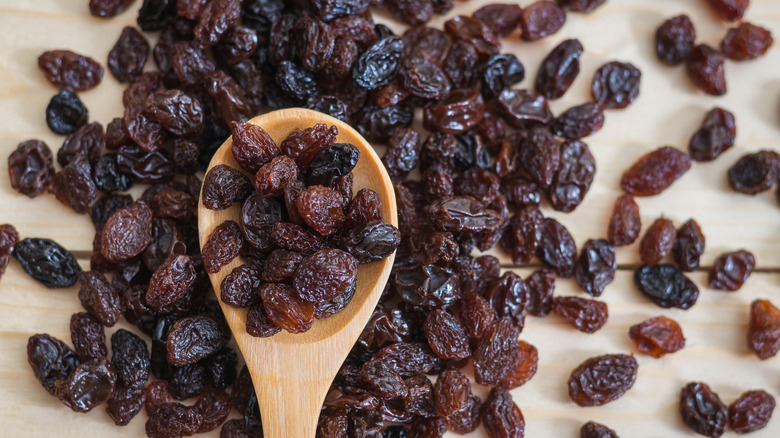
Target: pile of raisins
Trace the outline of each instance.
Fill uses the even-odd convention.
[[[223,210],[238,202],[241,206],[240,222],[226,221],[216,226],[202,248],[203,265],[207,273],[216,273],[242,254],[251,262],[237,265],[224,278],[219,289],[221,300],[230,305],[247,309],[246,331],[253,336],[269,337],[283,330],[295,334],[309,331],[314,320],[330,316],[344,309],[356,293],[358,265],[378,261],[392,254],[400,244],[400,231],[391,224],[382,220],[382,203],[378,193],[364,187],[352,197],[353,171],[360,157],[358,147],[348,143],[336,143],[338,128],[321,124],[291,133],[278,145],[261,126],[234,122],[231,151],[241,170],[222,164],[215,166],[205,174],[201,202],[210,210]],[[255,174],[251,179],[244,173]]]
[[[99,85],[104,67],[91,58],[64,50],[45,52],[37,61],[46,78],[60,90],[45,109],[46,122],[53,132],[67,136],[57,154],[58,171],[50,147],[38,140],[23,141],[8,159],[11,187],[30,198],[49,192],[78,213],[89,213],[96,231],[89,271],[82,272],[73,255],[49,239],[21,239],[11,225],[0,226],[0,275],[13,254],[28,274],[48,287],[80,286],[78,297],[85,310],[71,317],[72,348],[47,334],[29,338],[29,364],[45,389],[75,411],[85,412],[102,403],[118,425],[126,424],[144,407],[149,416],[145,430],[150,437],[185,436],[221,428],[223,438],[262,436],[258,404],[246,367],[237,374],[238,354],[227,346],[231,336],[207,278],[238,257],[247,262],[232,270],[219,287],[222,301],[248,310],[247,331],[255,336],[305,332],[313,322],[345,308],[356,290],[356,265],[380,259],[397,248],[395,264],[381,301],[329,390],[321,413],[317,436],[441,437],[447,430],[466,435],[482,423],[490,436],[523,437],[526,421],[509,393],[537,373],[538,349],[519,339],[527,315],[545,317],[553,311],[583,333],[594,333],[607,323],[608,306],[599,299],[617,271],[615,247],[634,243],[643,231],[636,197],[661,194],[697,161],[711,161],[735,145],[735,117],[725,109],[712,108],[690,140],[688,153],[666,146],[641,158],[624,175],[605,238],[589,239],[579,250],[564,224],[541,213],[543,199],[557,211],[571,212],[583,202],[596,174],[595,158],[582,139],[602,129],[606,110],[626,108],[638,97],[641,73],[632,63],[609,62],[598,69],[591,82],[592,100],[553,115],[548,102],[564,95],[577,77],[584,48],[578,39],[563,40],[547,55],[529,88],[518,87],[528,73],[516,55],[500,52],[503,37],[534,41],[554,34],[566,23],[566,11],[591,12],[605,0],[537,1],[528,5],[488,4],[468,16],[451,17],[440,30],[424,25],[436,14],[448,13],[452,0],[311,0],[307,11],[282,0],[144,0],[136,19],[141,32],[161,31],[154,46],[135,27],[125,27],[106,59],[110,74],[128,85],[123,96],[124,113],[104,127],[93,121],[77,93]],[[381,220],[379,195],[366,189],[353,194],[350,170],[359,159],[355,146],[336,143],[336,128],[320,125],[293,133],[277,146],[261,128],[243,123],[260,111],[301,106],[314,109],[348,122],[373,143],[388,145],[383,160],[396,189],[399,229]],[[682,272],[698,269],[705,237],[693,219],[678,227],[661,217],[648,229],[639,247],[643,265],[634,272],[639,291],[661,307],[691,308],[700,291]],[[725,93],[724,60],[760,57],[773,42],[768,31],[745,22],[730,30],[718,50],[696,42],[692,23],[682,15],[663,24],[656,36],[657,54],[665,64],[685,63],[692,79],[710,94]],[[765,426],[775,402],[766,392],[749,391],[727,410],[704,384],[684,389],[681,401],[682,418],[693,430],[716,434],[727,424],[741,433]],[[631,355],[613,354],[586,359],[570,376],[571,401],[583,406],[599,406],[623,396],[636,381],[638,363]],[[742,158],[728,173],[733,189],[752,194],[769,189],[780,173],[780,154],[765,150]],[[662,315],[632,326],[629,333],[639,352],[658,358],[685,346],[681,326]],[[748,345],[763,360],[780,351],[780,309],[760,299],[751,306]],[[736,291],[754,270],[755,258],[745,250],[724,254],[710,270],[710,287]],[[241,205],[241,221],[220,223],[201,252],[197,237],[197,199],[217,211]],[[502,270],[497,257],[470,254],[497,246],[519,266],[537,259],[543,265],[526,278]],[[231,133],[237,169],[215,165],[200,183],[199,173]],[[89,0],[92,15],[111,18],[129,8],[134,0]],[[740,19],[748,0],[709,0],[726,21]],[[373,20],[368,8],[381,8],[410,27],[401,36]],[[572,278],[592,298],[554,296],[556,278]],[[143,338],[123,329],[112,334],[110,361],[104,331],[123,317],[151,340],[150,350]],[[459,370],[471,362],[476,383],[492,387],[485,401],[471,391],[471,381]],[[608,427],[590,421],[581,428],[582,437],[617,437]],[[123,193],[136,184],[149,185],[137,200]],[[422,130],[412,124],[416,107],[422,109]],[[244,419],[226,420],[234,408]],[[177,402],[197,397],[193,406]]]

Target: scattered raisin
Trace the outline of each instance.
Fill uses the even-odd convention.
[[[693,49],[696,37],[696,33],[693,24],[687,15],[678,15],[667,20],[656,30],[655,41],[655,48],[656,54],[661,61],[669,65],[678,65],[684,62]]]
[[[646,320],[639,324],[632,326],[629,330],[629,335],[633,342],[637,345],[637,349],[641,352],[656,358],[662,357],[666,354],[675,352],[681,350],[685,345],[685,340],[681,328],[677,322],[664,316],[660,316]]]
[[[634,282],[642,294],[659,306],[665,308],[677,307],[684,310],[693,306],[698,298],[699,292],[698,287],[689,279],[674,265],[660,264],[652,266],[641,266],[635,270]]]
[[[747,279],[752,272],[755,266],[755,258],[752,253],[745,250],[740,250],[735,252],[723,254],[715,260],[709,272],[708,279],[709,288],[731,291],[735,291],[739,289]]]
[[[708,385],[704,383],[688,383],[681,391],[679,407],[683,422],[688,427],[695,432],[702,435],[712,437],[720,437],[724,432],[727,424],[728,416],[727,409],[716,393],[712,392]]]
[[[748,342],[748,346],[760,359],[765,360],[775,356],[780,349],[780,310],[769,301],[760,299],[752,302],[750,309],[749,325],[747,337]]]
[[[577,404],[584,407],[593,406],[601,406],[622,397],[633,385],[637,377],[638,365],[636,359],[632,356],[620,354],[614,354],[590,358],[579,365],[572,373],[568,382],[570,398]]]

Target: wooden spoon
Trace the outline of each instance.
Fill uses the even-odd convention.
[[[358,266],[357,290],[350,304],[343,311],[324,319],[315,321],[311,330],[301,334],[290,334],[284,331],[270,338],[257,338],[246,333],[245,326],[247,310],[220,303],[252,378],[260,407],[265,438],[314,438],[322,404],[333,379],[370,317],[382,293],[391,270],[395,254],[386,259]],[[291,132],[311,127],[319,122],[338,127],[337,142],[353,143],[360,151],[360,159],[353,171],[354,177],[353,193],[367,187],[378,193],[382,200],[382,217],[397,227],[396,201],[392,184],[377,154],[361,135],[344,122],[312,110],[294,108],[276,111],[259,116],[247,122],[261,126],[279,145]],[[204,208],[201,198],[198,209],[199,235],[201,248],[216,226],[230,219],[240,223],[241,205],[234,205],[227,210],[215,211]],[[230,137],[214,155],[208,169],[222,163],[240,170],[231,153],[232,142]],[[210,277],[219,300],[221,283],[224,277],[244,262],[238,258]]]

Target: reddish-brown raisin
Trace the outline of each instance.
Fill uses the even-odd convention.
[[[672,147],[667,146],[658,149],[641,157],[634,165],[624,172],[621,181],[621,187],[627,192],[635,196],[649,196],[656,195],[662,192],[685,173],[691,167],[691,160],[688,155]]]
[[[632,326],[629,330],[629,335],[633,342],[637,345],[637,349],[641,352],[656,358],[662,357],[666,354],[675,352],[681,350],[685,345],[685,340],[681,328],[677,322],[664,316],[660,316],[646,320],[639,324]]]
[[[748,346],[760,359],[765,360],[775,356],[780,349],[780,310],[769,301],[760,299],[752,302],[750,307],[749,326],[747,336]]]
[[[716,393],[711,390],[707,384],[703,383],[688,383],[681,391],[679,408],[683,421],[688,428],[699,434],[710,437],[720,437],[724,432],[727,425],[728,414],[727,409]]]
[[[622,397],[633,385],[637,377],[638,365],[636,359],[632,356],[620,354],[614,354],[590,358],[578,366],[572,373],[568,381],[570,398],[577,404],[584,407],[593,406],[601,406]]]
[[[729,424],[733,430],[739,434],[746,434],[766,427],[771,417],[776,405],[774,397],[765,391],[761,390],[746,391],[728,407],[728,414]]]

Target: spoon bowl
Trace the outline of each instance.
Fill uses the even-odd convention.
[[[283,331],[269,338],[255,338],[246,332],[246,310],[222,303],[220,291],[221,282],[233,269],[244,263],[240,256],[209,277],[231,330],[251,374],[260,407],[265,438],[314,438],[322,403],[334,377],[368,321],[382,293],[392,268],[395,253],[382,260],[358,266],[356,293],[347,307],[335,315],[315,321],[310,331],[299,334],[291,334]],[[292,132],[305,129],[319,123],[336,126],[338,130],[337,143],[352,143],[360,150],[360,158],[354,170],[353,192],[366,188],[374,190],[382,200],[382,217],[386,221],[398,227],[395,196],[392,184],[377,154],[364,138],[345,122],[315,111],[297,108],[274,111],[257,117],[247,122],[262,127],[278,145]],[[241,207],[238,203],[225,210],[216,211],[205,208],[201,197],[198,208],[199,239],[202,247],[216,227],[228,219],[240,223]],[[208,169],[220,164],[242,170],[232,156],[232,136],[221,146],[212,159]]]

